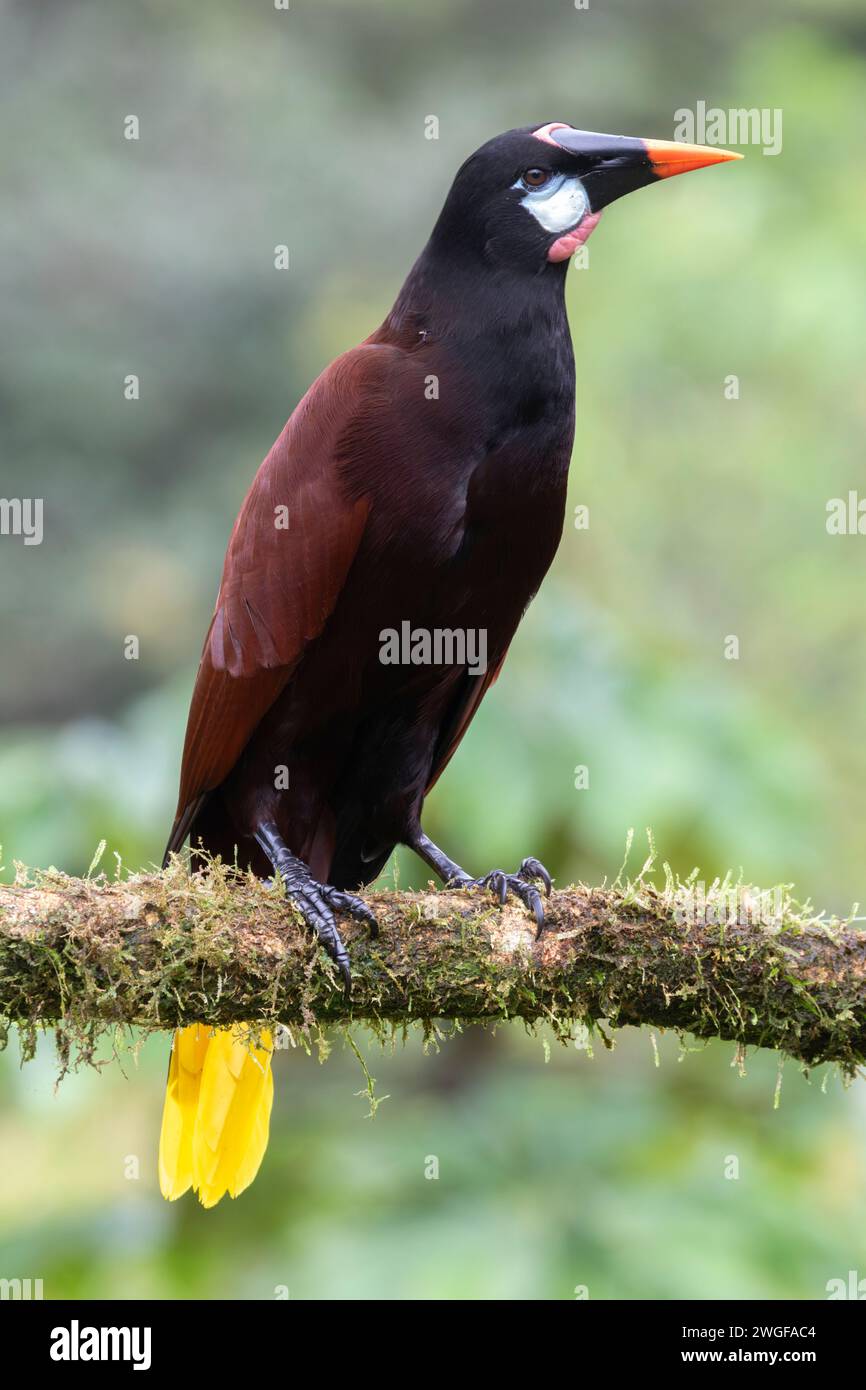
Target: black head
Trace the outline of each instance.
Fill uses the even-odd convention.
[[[584,243],[598,221],[602,210],[618,197],[673,175],[742,156],[714,148],[597,134],[556,122],[511,130],[488,141],[464,162],[457,174],[431,239],[437,248],[455,259],[470,259],[496,265],[508,265],[535,273],[565,261]]]

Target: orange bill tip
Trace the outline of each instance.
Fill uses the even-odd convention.
[[[653,141],[647,140],[643,142],[647,150],[654,173],[659,178],[666,178],[718,163],[742,159],[743,155],[739,153],[722,149],[673,141]]]

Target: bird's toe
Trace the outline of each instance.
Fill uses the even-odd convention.
[[[315,882],[290,892],[287,896],[300,913],[307,928],[312,931],[338,969],[343,980],[347,996],[351,990],[351,974],[349,956],[338,930],[334,911],[325,892]]]
[[[543,866],[535,859],[524,860],[517,874],[510,874],[500,870],[493,870],[478,879],[470,881],[466,886],[479,886],[489,889],[498,899],[501,905],[505,904],[510,894],[516,897],[528,907],[535,917],[539,936],[543,928],[545,916],[541,897],[534,880],[540,880],[547,887],[550,882],[550,878]]]
[[[358,896],[328,887],[325,891],[328,901],[334,910],[345,913],[354,919],[363,922],[368,926],[370,935],[373,939],[377,938],[379,933],[378,921],[372,909]]]
[[[540,936],[545,922],[545,913],[540,893],[533,883],[518,878],[515,888],[516,893],[527,907],[532,911],[536,921],[537,928],[536,937]]]
[[[552,878],[545,866],[536,857],[528,856],[522,861],[518,873],[519,877],[529,880],[539,880],[543,883],[546,895],[550,895],[552,888]]]

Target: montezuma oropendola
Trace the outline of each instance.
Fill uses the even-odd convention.
[[[349,960],[335,920],[344,912],[375,927],[373,913],[352,891],[376,878],[396,844],[407,845],[449,885],[481,885],[520,898],[544,924],[539,882],[549,892],[548,871],[530,856],[514,874],[496,870],[475,879],[429,840],[420,825],[424,799],[458,746],[505,658],[511,638],[553,559],[561,535],[574,427],[574,360],[564,301],[566,264],[615,198],[673,175],[740,156],[717,149],[596,134],[556,122],[508,131],[484,144],[460,168],[430,237],[381,327],[325,370],[300,402],[256,475],[235,523],[194,689],[184,747],[178,806],[165,857],[185,843],[266,877],[275,874],[350,986]],[[270,1098],[269,1035],[254,1064],[237,1032],[208,1037],[194,1026],[175,1038],[161,1154],[162,1190],[172,1197],[194,1184],[208,1204],[252,1181],[266,1143]],[[408,665],[383,659],[383,638],[409,624],[409,634],[483,634],[487,665],[473,671],[467,659]],[[226,1112],[224,1085],[243,1088],[245,1075],[251,1091],[231,1123],[212,1124],[214,1108]]]

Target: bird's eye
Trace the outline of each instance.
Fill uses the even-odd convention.
[[[522,177],[522,181],[529,189],[538,189],[545,185],[549,180],[551,176],[550,171],[535,167],[524,170]]]

